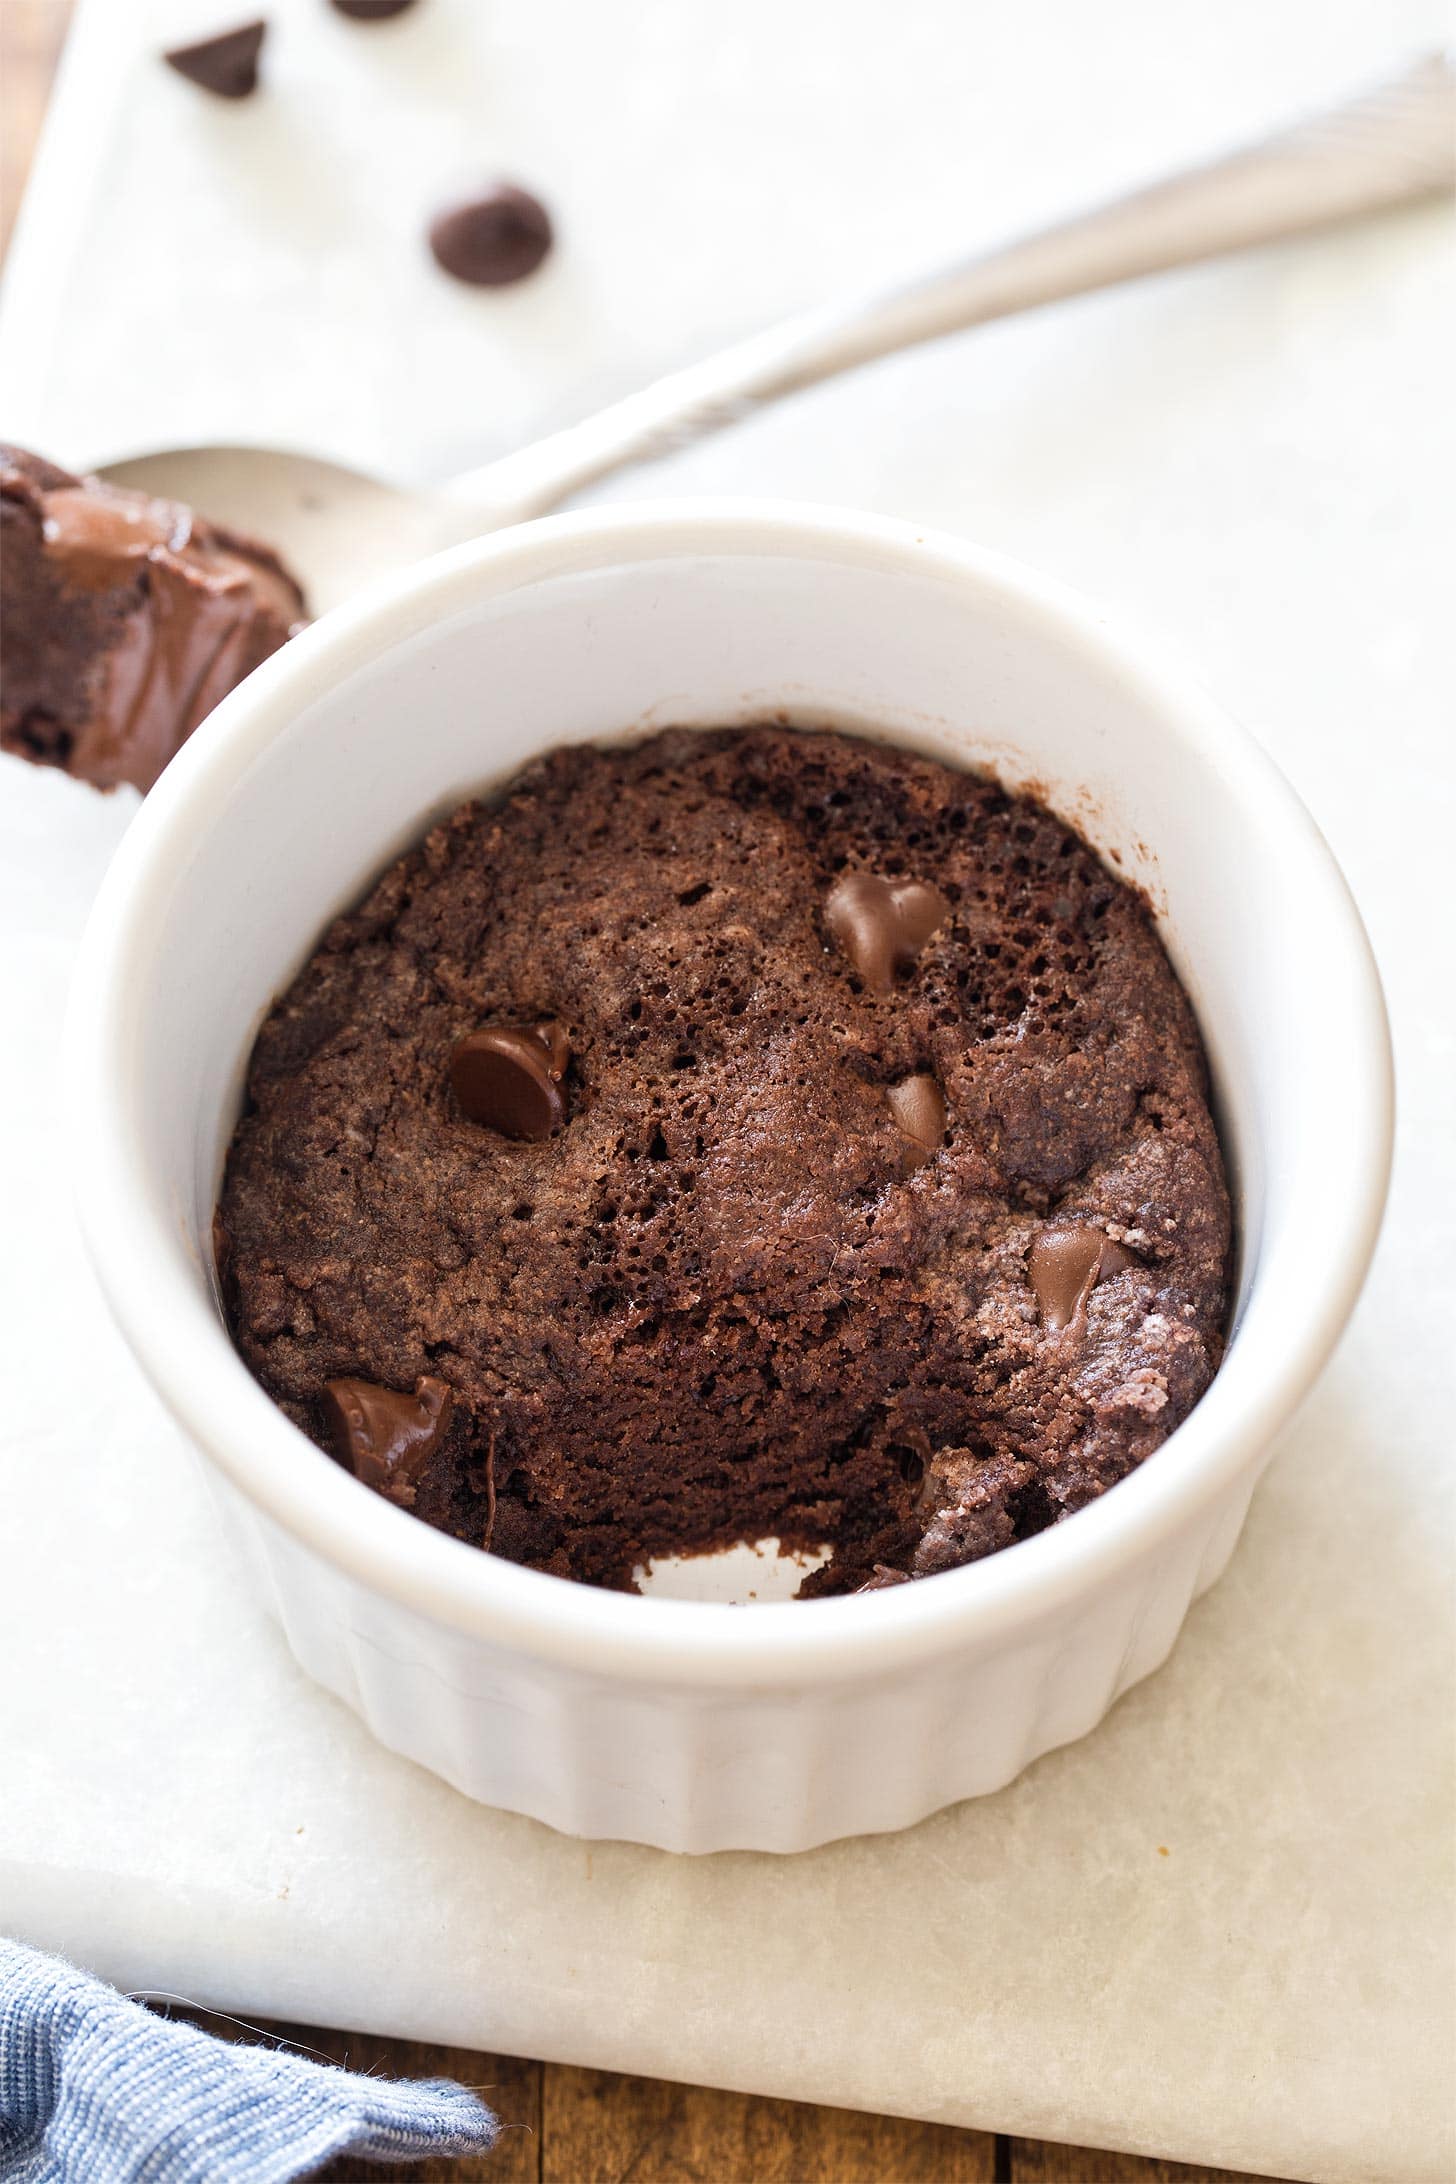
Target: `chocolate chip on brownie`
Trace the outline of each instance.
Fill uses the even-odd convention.
[[[945,920],[949,906],[936,887],[921,881],[892,881],[869,872],[853,872],[838,878],[827,896],[824,915],[828,931],[872,991],[889,993],[895,969],[913,965],[922,947]]]
[[[491,1027],[470,1033],[457,1044],[450,1059],[450,1081],[461,1111],[472,1121],[509,1138],[537,1141],[550,1137],[566,1119],[566,1101],[560,1085],[570,1053],[563,1029],[552,1021],[521,1029]]]
[[[407,1506],[413,1502],[417,1478],[444,1439],[454,1399],[448,1383],[422,1375],[410,1395],[349,1377],[326,1382],[321,1405],[327,1436],[335,1454],[365,1484]]]

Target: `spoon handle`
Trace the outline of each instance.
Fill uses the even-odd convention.
[[[740,419],[761,404],[925,340],[1083,293],[1289,237],[1456,188],[1456,74],[1445,54],[1432,54],[1386,85],[1210,164],[1193,168],[1006,246],[865,299],[799,316],[664,378],[577,424],[453,481],[441,491],[460,513],[462,531],[542,514],[583,487],[625,466],[652,459]]]

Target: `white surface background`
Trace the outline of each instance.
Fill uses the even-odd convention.
[[[1009,1791],[895,1838],[852,1842],[789,1861],[580,1845],[466,1802],[373,1745],[352,1717],[304,1682],[223,1552],[198,1476],[101,1316],[70,1225],[55,1079],[58,1024],[72,946],[127,805],[0,761],[0,1324],[6,1421],[0,1432],[0,1926],[72,1952],[118,1979],[211,2002],[1321,2179],[1448,2179],[1453,2166],[1452,1327],[1450,576],[1455,476],[1450,222],[1433,211],[1069,307],[876,368],[617,486],[618,494],[747,490],[858,503],[967,533],[1074,581],[1174,644],[1289,770],[1340,854],[1370,921],[1395,1016],[1403,1129],[1391,1216],[1375,1275],[1339,1358],[1270,1472],[1229,1575],[1195,1612],[1172,1663],[1083,1745],[1042,1762]],[[0,431],[75,464],[192,437],[288,442],[420,480],[481,458],[783,311],[909,270],[1274,121],[1441,38],[1445,10],[1424,0],[1105,0],[966,7],[953,0],[736,1],[430,0],[392,26],[353,27],[316,0],[273,0],[265,92],[235,108],[205,99],[151,58],[163,36],[216,25],[211,0],[88,0],[0,311]],[[499,168],[542,190],[559,218],[561,249],[535,283],[494,297],[447,284],[420,248],[422,220],[455,181]]]

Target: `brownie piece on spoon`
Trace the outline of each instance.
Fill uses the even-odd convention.
[[[0,748],[37,763],[55,765],[107,791],[126,782],[146,792],[179,747],[218,702],[308,618],[302,589],[269,547],[202,518],[188,507],[73,475],[33,454],[0,444]]]

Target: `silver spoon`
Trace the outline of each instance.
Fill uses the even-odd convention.
[[[336,604],[369,580],[450,544],[547,512],[580,489],[623,467],[651,459],[741,418],[760,404],[937,336],[1086,292],[1289,237],[1456,188],[1456,72],[1438,53],[1372,92],[1211,164],[1188,170],[1081,216],[885,293],[795,318],[663,379],[585,420],[430,491],[406,490],[329,461],[287,451],[231,446],[178,448],[110,465],[102,474],[116,483],[183,501],[274,544],[303,579],[316,613]]]

